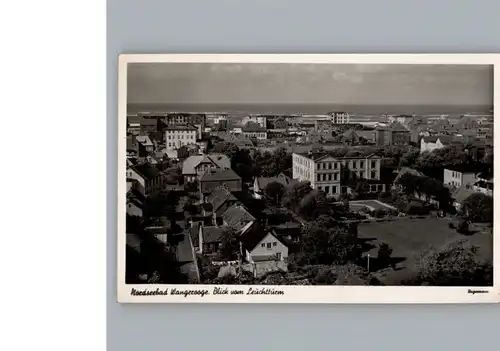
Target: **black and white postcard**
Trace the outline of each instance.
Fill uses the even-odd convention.
[[[500,100],[500,56],[491,54],[317,55],[285,54],[154,54],[120,55],[119,62],[117,269],[118,302],[271,303],[486,303],[500,302],[498,258],[499,239],[495,235],[494,190],[495,106]]]

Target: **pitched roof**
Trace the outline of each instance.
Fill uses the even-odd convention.
[[[236,174],[232,169],[217,169],[215,170],[210,170],[208,171],[204,174],[203,175],[200,180],[201,182],[216,181],[222,181],[241,180],[241,177]]]
[[[153,144],[149,136],[140,135],[135,137],[137,141],[145,146],[153,146]]]
[[[438,139],[438,137],[436,136],[423,136],[421,140],[426,143],[436,143]]]
[[[222,219],[226,222],[228,226],[238,231],[245,227],[248,223],[256,220],[246,209],[243,205],[234,204],[225,211],[222,215]]]
[[[230,168],[231,162],[226,155],[217,153],[205,155],[197,155],[189,156],[183,163],[182,174],[186,175],[191,174],[196,174],[195,168],[201,163],[212,163],[221,169],[225,169]]]
[[[286,245],[279,237],[271,232],[267,231],[260,225],[257,222],[252,228],[241,237],[241,240],[244,248],[250,252],[263,240],[266,236],[271,235],[283,244]]]
[[[264,189],[268,184],[275,182],[279,183],[286,187],[287,186],[296,182],[296,180],[292,179],[281,172],[277,177],[258,177],[257,180],[258,185],[260,189]]]
[[[251,123],[249,126],[248,124],[242,127],[242,132],[265,132],[268,130],[264,127],[263,127],[256,123]]]
[[[202,227],[202,234],[204,242],[219,242],[223,233],[226,228],[225,227],[209,226],[204,226],[206,227]]]
[[[160,171],[155,167],[154,166],[147,163],[141,163],[143,164],[134,165],[130,167],[141,175],[146,179],[151,179],[160,175]]]
[[[359,139],[359,135],[354,129],[350,129],[348,130],[342,134],[342,137],[346,139]]]
[[[395,122],[393,123],[392,123],[388,126],[389,130],[396,132],[409,132],[407,128],[406,128],[399,122]]]
[[[218,210],[226,201],[234,201],[238,200],[236,198],[226,187],[222,186],[218,186],[208,195],[207,200],[207,202],[211,203],[213,207],[214,212]]]

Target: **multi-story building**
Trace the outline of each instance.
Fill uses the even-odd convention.
[[[385,184],[380,183],[380,178],[381,158],[375,155],[371,155],[364,157],[335,157],[327,152],[310,152],[308,153],[293,153],[293,178],[302,181],[309,181],[312,188],[323,190],[328,196],[337,196],[351,192],[352,181],[358,179],[364,179],[369,181],[370,192],[385,191]]]
[[[261,128],[267,128],[267,115],[256,115],[252,114],[252,115],[245,116],[241,122],[241,126],[242,124],[243,126],[251,122],[259,124]]]
[[[392,122],[389,126],[385,127],[376,127],[376,141],[377,145],[409,145],[411,137],[410,131],[403,126],[400,122]]]
[[[350,123],[350,117],[349,113],[336,111],[337,112],[331,112],[327,115],[329,115],[329,119],[335,124],[346,124]]]
[[[205,128],[206,124],[206,115],[201,113],[167,113],[163,118],[164,123],[168,126],[185,125],[190,125],[196,127],[197,131],[196,139],[200,139]]]
[[[191,125],[170,125],[164,129],[165,131],[165,142],[167,151],[172,150],[176,150],[182,146],[196,143],[198,130],[197,128]]]

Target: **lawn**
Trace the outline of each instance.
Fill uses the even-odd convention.
[[[493,236],[483,231],[479,231],[471,235],[467,236],[457,233],[455,229],[449,228],[450,219],[429,218],[423,219],[399,219],[394,221],[365,223],[359,224],[358,231],[359,237],[365,241],[365,255],[370,254],[370,257],[377,257],[378,245],[384,242],[394,249],[392,255],[397,263],[395,270],[390,269],[383,272],[381,279],[387,284],[398,284],[403,279],[407,279],[414,275],[416,270],[415,262],[418,255],[425,251],[431,246],[438,248],[443,246],[452,241],[459,239],[465,239],[470,241],[470,243],[479,247],[479,256],[491,259],[493,255]]]
[[[354,201],[350,201],[349,203],[350,207],[354,210],[358,210],[361,207],[366,207],[370,209],[371,211],[379,209],[383,209],[386,210],[395,208],[390,205],[386,204],[377,200],[356,200]]]

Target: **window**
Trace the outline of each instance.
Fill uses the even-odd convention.
[[[328,174],[328,180],[331,181],[332,179],[332,174]]]
[[[317,181],[320,181],[320,174],[317,174]]]
[[[329,194],[330,187],[329,186],[325,186],[325,193],[328,194]]]
[[[332,194],[337,194],[337,187],[336,186],[332,186]]]
[[[271,249],[271,247],[272,243],[267,243],[267,249]]]
[[[373,171],[371,173],[371,178],[374,179],[376,178],[376,173],[377,172]]]
[[[360,171],[360,177],[363,178],[364,178],[364,171]]]
[[[332,163],[330,163],[332,162],[328,163],[328,169],[332,169]]]
[[[334,180],[337,181],[338,179],[339,174],[337,173],[335,173],[334,176]]]
[[[319,170],[320,169],[320,165],[322,164],[318,163],[316,168]]]
[[[337,169],[338,168],[338,164],[336,161],[334,164],[334,169]]]
[[[376,161],[371,161],[371,167],[374,168],[376,167]]]
[[[357,166],[357,165],[356,161],[353,161],[353,168],[356,168]]]
[[[360,168],[363,168],[364,166],[364,162],[362,161],[360,161]]]
[[[273,242],[273,247],[276,247],[277,246],[277,242]]]
[[[265,243],[262,243],[261,246],[262,247],[264,248],[265,247]]]

